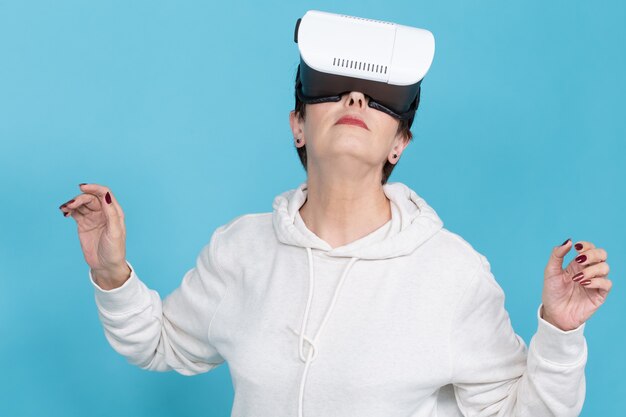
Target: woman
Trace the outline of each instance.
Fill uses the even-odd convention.
[[[227,360],[236,392],[232,416],[388,416],[576,416],[584,402],[587,349],[583,333],[585,321],[601,306],[611,288],[606,251],[582,240],[574,245],[570,239],[552,249],[545,271],[542,302],[538,309],[538,329],[528,348],[514,332],[504,307],[504,295],[490,271],[488,260],[459,236],[447,230],[433,209],[411,189],[400,183],[386,183],[386,177],[410,142],[409,126],[367,105],[369,98],[356,90],[342,95],[340,101],[304,105],[296,99],[296,110],[289,114],[294,140],[307,171],[307,182],[274,198],[273,212],[243,215],[218,228],[200,253],[195,267],[186,273],[179,288],[162,301],[158,293],[146,287],[126,258],[124,212],[109,188],[96,184],[80,184],[82,193],[59,208],[77,221],[81,246],[90,271],[100,318],[110,345],[134,364],[148,370],[174,370],[185,375],[207,372]],[[573,245],[580,256],[563,269],[562,261]]]

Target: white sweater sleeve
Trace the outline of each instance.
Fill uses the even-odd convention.
[[[563,417],[578,416],[583,406],[585,394],[585,366],[587,358],[587,346],[583,332],[585,324],[571,331],[563,331],[548,323],[538,316],[538,329],[527,348],[522,338],[515,334],[504,306],[504,293],[491,273],[488,261],[481,255],[481,264],[457,306],[451,330],[451,360],[453,384],[459,407],[465,416],[531,417],[556,416]]]
[[[227,286],[216,262],[215,253],[217,231],[197,257],[196,266],[185,274],[180,286],[162,301],[158,293],[150,289],[138,278],[132,265],[127,261],[131,271],[131,277],[121,286],[112,290],[104,290],[95,283],[90,269],[89,275],[95,290],[95,300],[106,338],[116,351],[127,358],[129,362],[146,370],[161,371],[174,370],[184,375],[192,375],[209,371],[225,361],[209,340],[209,332],[212,319],[226,291]]]

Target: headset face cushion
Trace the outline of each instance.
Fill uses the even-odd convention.
[[[396,118],[403,120],[413,119],[417,103],[417,97],[420,87],[421,81],[413,85],[405,86],[397,86],[375,81],[320,72],[311,68],[301,59],[298,72],[296,91],[300,100],[308,104],[335,101],[339,101],[342,95],[351,91],[358,91],[369,97],[369,107],[382,111]]]

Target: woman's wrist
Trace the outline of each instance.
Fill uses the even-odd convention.
[[[540,310],[540,317],[545,321],[549,323],[560,330],[564,331],[568,331],[576,329],[574,328],[565,328],[555,320],[548,314],[545,311],[545,309],[543,305],[542,306]]]
[[[132,271],[126,262],[124,265],[110,270],[92,270],[92,275],[95,282],[98,286],[104,290],[110,290],[121,287],[130,277]]]

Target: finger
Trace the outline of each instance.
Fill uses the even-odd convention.
[[[604,262],[585,267],[583,270],[572,277],[573,282],[579,282],[581,283],[589,279],[598,277],[607,276],[610,271],[610,268],[608,264]]]
[[[112,192],[108,187],[95,184],[82,184],[78,187],[87,194],[84,195],[96,197],[94,198],[89,198],[88,207],[93,210],[102,210],[106,212],[106,207],[114,208],[117,215],[121,217],[122,210]]]
[[[80,206],[73,202],[69,207],[70,207],[82,208],[86,210],[80,212],[88,212],[103,211],[103,208],[98,197],[92,194],[83,194],[76,199],[82,204]]]
[[[565,256],[571,248],[572,244],[571,239],[567,239],[563,244],[558,246],[554,247],[551,253],[546,270],[550,273],[560,273],[562,269],[563,260]]]
[[[64,216],[67,217],[72,217],[77,223],[83,219],[84,217],[85,216],[75,210],[72,210],[64,209]]]
[[[76,199],[72,199],[68,201],[59,206],[59,210],[60,208],[61,210],[69,204],[73,203],[75,200]]]
[[[87,214],[92,211],[97,211],[101,210],[100,205],[96,196],[88,194],[82,194],[67,202],[60,206],[60,209],[65,209],[76,210],[83,214]],[[91,202],[92,207],[88,207]]]
[[[601,262],[605,262],[608,256],[607,252],[601,248],[593,248],[595,249],[590,249],[582,253],[576,257],[573,261],[583,266],[590,265]]]
[[[603,277],[598,277],[590,279],[588,284],[580,284],[586,289],[597,289],[605,291],[608,293],[612,287],[612,281],[607,278]]]
[[[574,246],[574,247],[578,252],[582,252],[587,250],[590,249],[594,249],[595,247],[595,245],[593,243],[585,241],[578,241]]]
[[[62,208],[60,209],[64,217],[69,217],[71,214],[71,210],[70,210],[66,208]]]
[[[86,205],[83,205],[78,207],[74,210],[76,211],[83,215],[88,215],[88,214],[93,212],[93,210],[89,210],[89,209],[84,206]]]
[[[109,188],[107,187],[96,184],[84,184],[79,186],[83,192],[95,195],[98,199],[101,205],[101,208],[105,215],[109,229],[113,237],[114,236],[119,236],[123,234],[123,213],[113,194]]]

